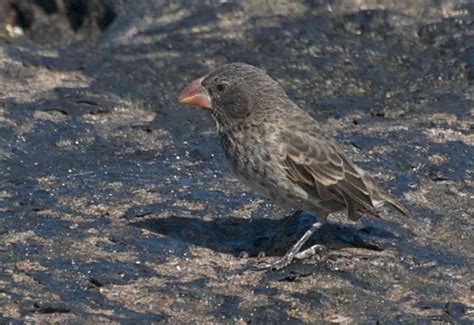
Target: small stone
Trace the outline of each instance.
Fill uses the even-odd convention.
[[[445,310],[447,314],[455,318],[462,317],[466,312],[466,307],[464,304],[457,302],[448,302],[445,307]]]

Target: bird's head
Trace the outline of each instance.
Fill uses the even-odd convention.
[[[194,81],[185,88],[181,93],[178,99],[180,103],[198,106],[213,111],[214,114],[221,115],[228,119],[245,119],[252,115],[261,115],[266,111],[275,109],[275,100],[279,99],[283,100],[287,99],[285,92],[278,83],[261,70],[251,65],[240,63],[232,63],[220,67],[212,71],[205,76]]]

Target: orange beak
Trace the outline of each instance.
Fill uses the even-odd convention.
[[[191,82],[179,95],[178,101],[183,104],[198,106],[207,109],[211,110],[212,108],[211,99],[207,91],[201,84],[204,77]]]

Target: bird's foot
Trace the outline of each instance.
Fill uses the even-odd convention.
[[[264,264],[260,266],[257,266],[258,269],[263,270],[269,270],[267,269],[278,270],[284,268],[290,264],[294,258],[303,259],[314,255],[320,251],[323,251],[323,245],[315,245],[304,251],[300,252],[300,250],[302,247],[315,231],[321,227],[322,223],[316,221],[297,242],[292,247],[285,255],[273,263],[269,264]]]
[[[280,270],[286,267],[291,263],[295,256],[292,254],[287,254],[285,255],[274,262],[272,263],[267,263],[265,262],[258,265],[257,264],[257,269],[262,271],[265,270]]]
[[[328,252],[328,248],[326,246],[318,244],[316,244],[301,252],[297,253],[293,258],[301,260],[309,258],[315,255],[319,255],[320,258],[324,256]]]
[[[286,254],[272,263],[263,263],[257,266],[257,270],[280,270],[286,267],[291,264],[294,259],[301,260],[309,258],[318,255],[320,259],[328,252],[328,248],[324,245],[316,244],[305,250],[296,254],[290,252]]]

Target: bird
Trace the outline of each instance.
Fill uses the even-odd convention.
[[[303,251],[300,250],[307,241],[322,225],[330,214],[345,211],[350,220],[356,221],[364,214],[380,218],[378,210],[384,204],[409,217],[411,213],[401,203],[379,187],[369,174],[354,164],[347,156],[337,141],[308,113],[302,109],[290,99],[280,84],[259,68],[245,63],[229,63],[210,71],[207,75],[193,81],[179,94],[178,101],[182,104],[197,106],[210,112],[216,121],[218,131],[225,156],[237,178],[254,190],[281,207],[292,209],[314,211],[318,214],[316,220],[298,241],[281,257],[272,263],[266,263],[260,268],[278,270],[288,266],[295,259],[304,259],[324,250],[325,246],[317,244]]]

